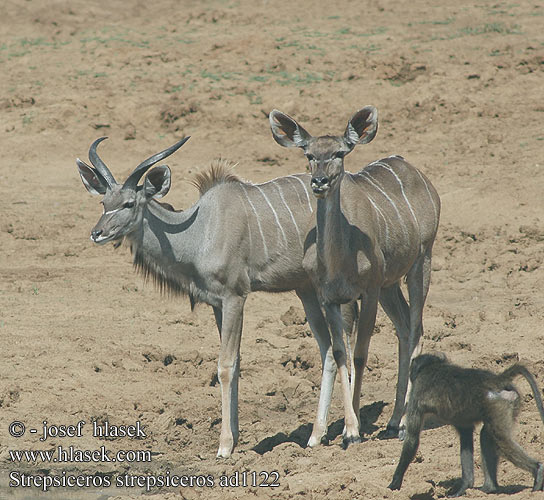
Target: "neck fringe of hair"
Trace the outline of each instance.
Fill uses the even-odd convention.
[[[172,297],[177,296],[188,296],[190,301],[191,310],[194,310],[195,304],[199,301],[196,296],[193,283],[188,280],[182,280],[169,274],[155,261],[151,259],[136,245],[131,245],[131,251],[134,257],[133,262],[134,267],[138,273],[142,275],[145,282],[151,281],[161,294]]]

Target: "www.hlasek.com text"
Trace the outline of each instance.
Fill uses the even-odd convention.
[[[60,463],[97,463],[118,462],[122,463],[151,462],[152,458],[152,453],[148,450],[120,450],[114,453],[103,446],[95,450],[80,449],[73,446],[65,446],[59,445],[57,448],[48,450],[9,450],[10,459],[13,463],[18,462],[35,463],[39,462]]]

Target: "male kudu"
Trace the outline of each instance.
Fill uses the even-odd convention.
[[[313,137],[292,118],[276,110],[270,112],[270,122],[274,138],[281,146],[301,148],[308,159],[313,193],[317,199],[315,226],[307,235],[303,265],[312,278],[324,309],[332,338],[332,347],[341,382],[345,411],[344,443],[359,441],[359,405],[363,369],[366,364],[370,339],[375,323],[378,301],[393,322],[398,339],[399,365],[395,406],[385,434],[396,436],[405,405],[410,359],[419,353],[422,330],[422,312],[430,281],[431,253],[439,222],[440,202],[435,189],[425,176],[399,156],[393,156],[374,162],[355,174],[344,171],[344,158],[356,145],[370,142],[378,131],[377,110],[370,105],[353,114],[343,136]],[[341,305],[361,298],[361,307],[354,353],[355,375],[350,389],[342,331]],[[405,276],[410,300],[408,306],[400,287],[400,281]]]
[[[97,146],[104,138],[100,138],[90,146],[89,157],[92,167],[78,159],[77,164],[83,182],[89,193],[103,195],[104,213],[91,232],[91,239],[98,244],[114,241],[117,246],[124,240],[129,244],[138,270],[155,281],[163,291],[189,296],[191,303],[203,302],[212,306],[220,336],[220,349],[218,369],[222,401],[222,423],[218,457],[229,457],[238,439],[238,399],[239,357],[244,305],[247,295],[253,291],[280,292],[294,290],[302,302],[310,326],[318,342],[323,365],[322,381],[315,429],[326,428],[327,416],[337,368],[331,354],[329,333],[312,284],[302,266],[304,234],[315,209],[315,201],[306,188],[310,180],[309,175],[292,175],[261,184],[244,183],[219,164],[197,178],[195,183],[200,192],[200,199],[186,211],[175,211],[169,206],[155,201],[169,192],[171,172],[167,166],[156,166],[148,172],[142,185],[138,185],[140,179],[151,167],[180,148],[188,138],[142,162],[122,185],[118,183],[97,153]],[[311,435],[309,445],[318,444],[322,436]],[[344,310],[347,320],[354,309],[353,304]]]

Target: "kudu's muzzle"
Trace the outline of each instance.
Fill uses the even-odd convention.
[[[322,175],[324,176],[318,176],[312,177],[311,182],[311,187],[313,191],[316,196],[323,195],[330,187],[330,181],[329,177]]]

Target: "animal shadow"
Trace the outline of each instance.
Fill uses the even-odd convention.
[[[437,482],[437,485],[447,490],[445,495],[450,495],[454,493],[458,488],[461,482],[461,478],[454,478],[452,479],[445,480]],[[529,488],[528,486],[520,485],[506,485],[504,486],[499,486],[497,490],[494,494],[515,494],[520,492]],[[481,491],[481,487],[476,487],[473,489]]]
[[[289,442],[295,443],[302,448],[305,448],[312,431],[312,424],[308,423],[298,427],[298,428],[288,434],[281,432],[269,437],[265,438],[251,449],[261,455],[273,450],[277,446],[284,443]],[[382,412],[387,403],[381,401],[367,405],[360,409],[361,432],[365,435],[369,435],[375,432],[379,428],[374,424]],[[324,444],[328,444],[342,434],[344,426],[344,419],[339,419],[329,425]]]

